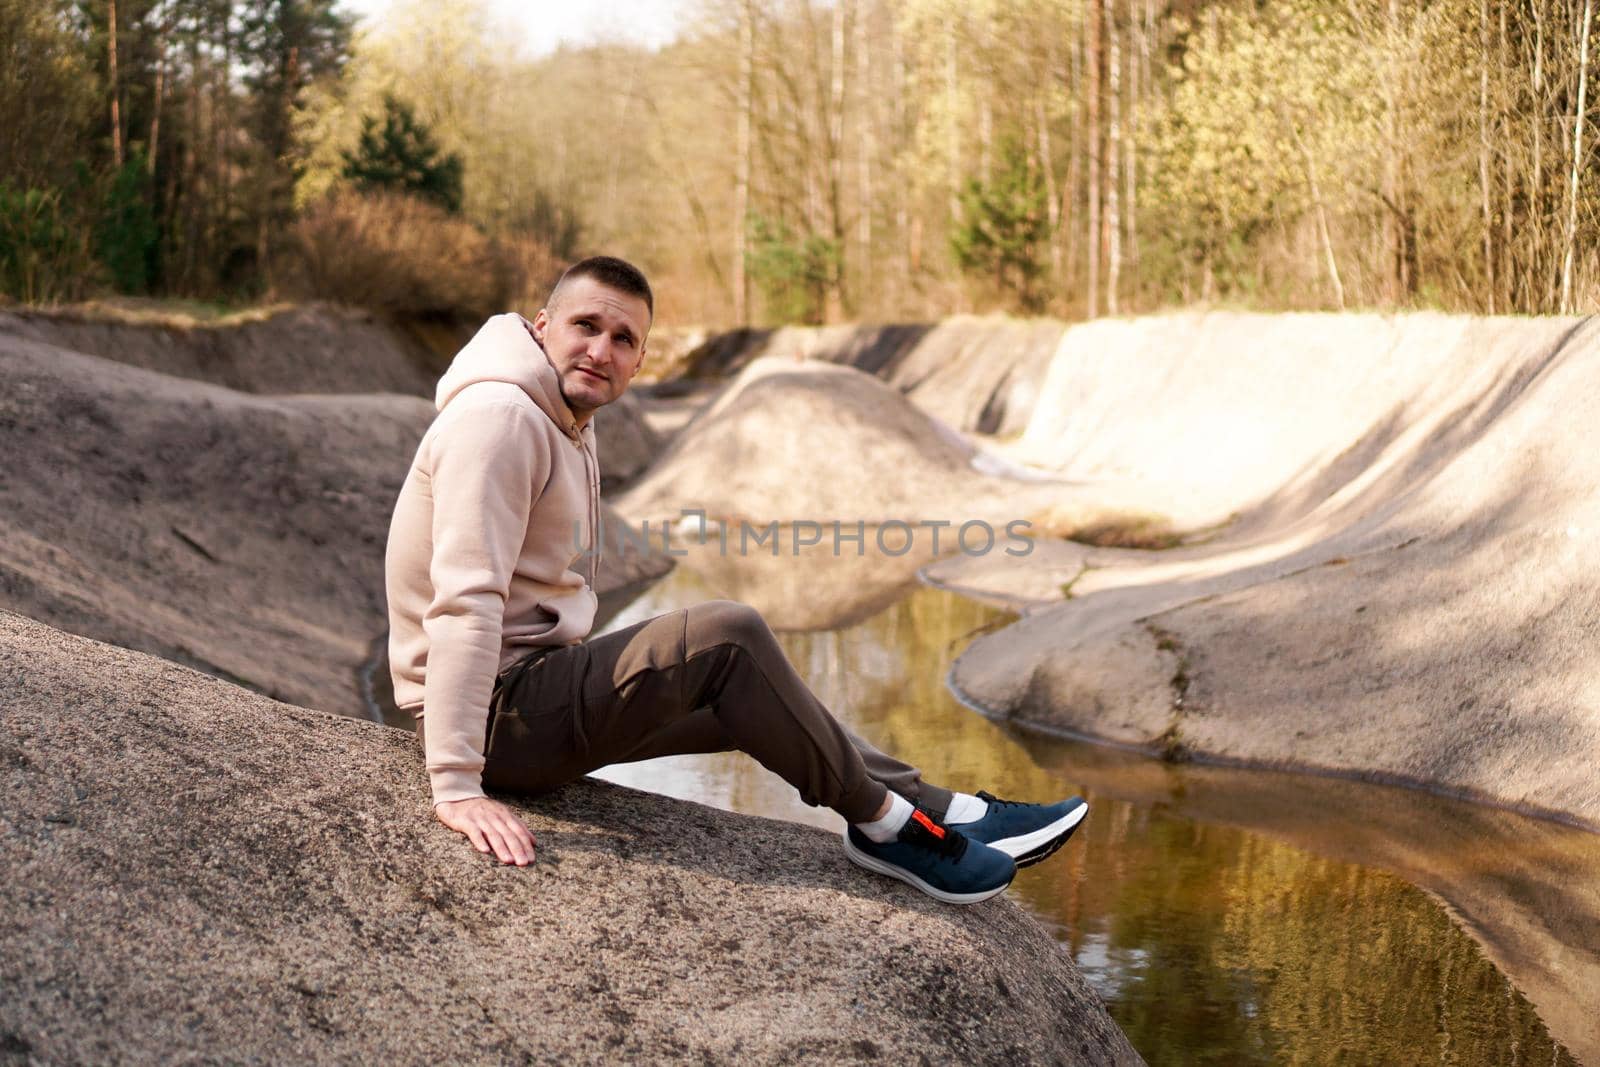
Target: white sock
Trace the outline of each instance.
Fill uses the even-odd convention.
[[[976,821],[984,817],[987,812],[987,802],[973,795],[958,792],[954,794],[944,820],[948,826]]]
[[[888,813],[880,819],[874,821],[854,824],[863,834],[875,843],[887,843],[894,840],[900,831],[909,820],[913,811],[913,806],[903,797],[891,791],[888,795],[890,806]]]

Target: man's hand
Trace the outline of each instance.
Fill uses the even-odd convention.
[[[535,840],[533,834],[515,813],[505,805],[486,797],[476,797],[457,801],[449,801],[436,804],[434,810],[439,820],[449,828],[467,836],[477,850],[486,853],[492,852],[503,863],[525,866],[534,860]]]

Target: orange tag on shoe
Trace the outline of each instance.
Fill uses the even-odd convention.
[[[946,833],[945,828],[936,823],[920,810],[914,810],[911,817],[937,838],[943,839]]]

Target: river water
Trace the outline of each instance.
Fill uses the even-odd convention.
[[[975,633],[1006,621],[992,608],[897,578],[893,588],[805,579],[752,579],[746,567],[680,567],[609,621],[608,630],[717,595],[753,602],[779,628],[797,622],[806,629],[779,634],[790,657],[819,696],[866,739],[919,765],[931,781],[1016,799],[1085,795],[1092,812],[1071,843],[1052,859],[1020,873],[1009,894],[1056,934],[1139,1050],[1151,1064],[1571,1064],[1600,1051],[1600,837],[1568,828],[1402,790],[1310,776],[1172,765],[1098,746],[1031,734],[987,719],[957,702],[943,683],[950,663]],[[786,785],[741,754],[715,754],[607,768],[607,780],[730,809],[839,829],[836,815],[804,806]],[[832,597],[840,620],[832,629],[816,602]]]

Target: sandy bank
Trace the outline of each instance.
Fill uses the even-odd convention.
[[[281,705],[162,660],[69,635],[10,613],[0,613],[0,671],[8,680],[0,714],[0,956],[0,1048],[54,1063],[227,1057],[245,1061],[465,1062],[556,1061],[1125,1063],[1139,1061],[1057,943],[1008,900],[955,910],[851,868],[832,835],[588,782],[520,806],[540,839],[540,860],[525,871],[488,862],[432,820],[414,738],[392,729]]]

